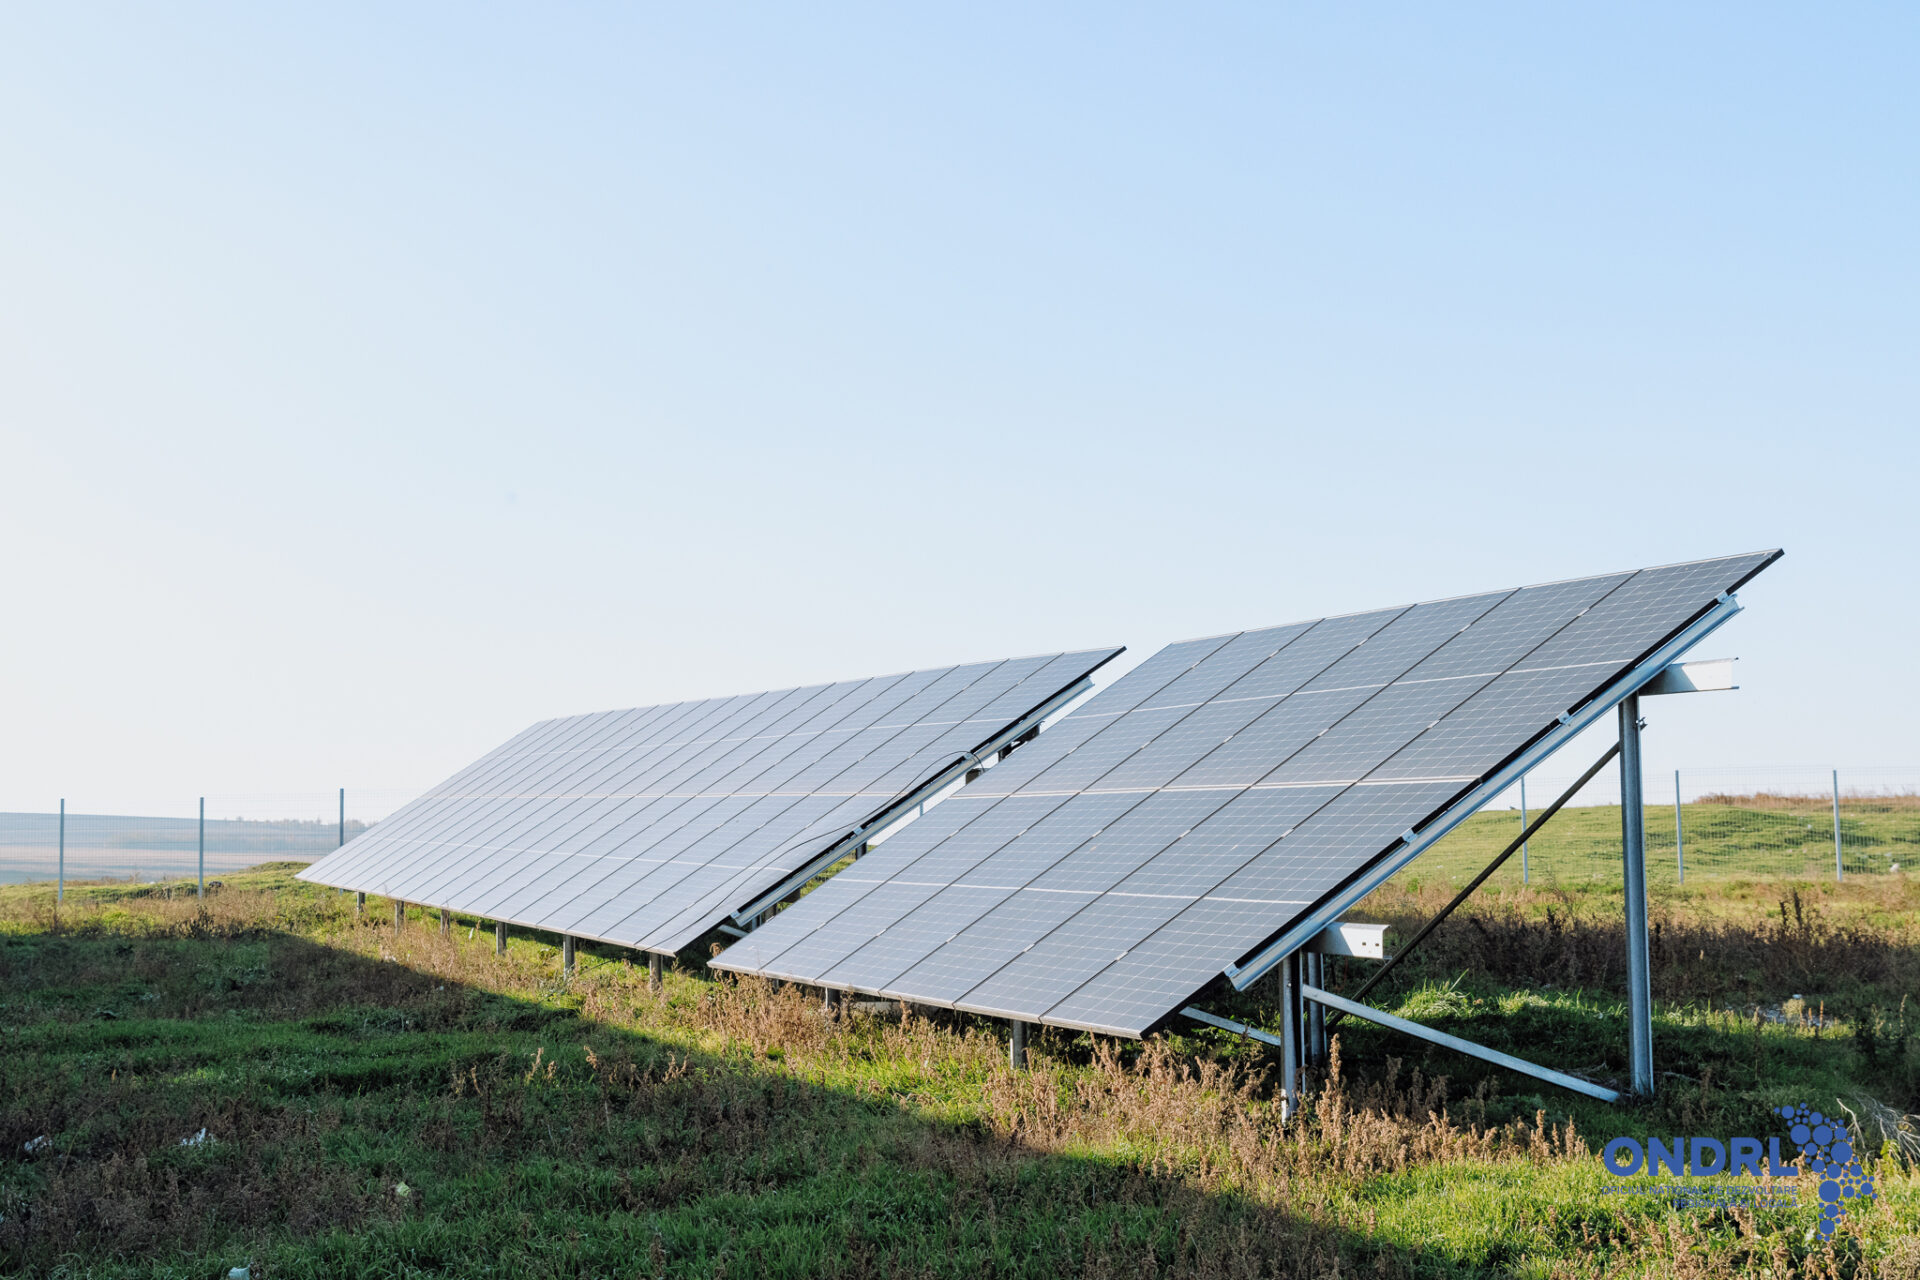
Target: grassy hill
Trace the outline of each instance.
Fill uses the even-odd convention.
[[[1831,879],[1834,867],[1833,812],[1828,798],[1765,794],[1709,797],[1683,805],[1680,819],[1688,879],[1722,877]],[[1530,881],[1548,884],[1602,880],[1618,884],[1621,878],[1619,806],[1569,806],[1554,817],[1528,845]],[[1843,797],[1840,828],[1846,874],[1920,874],[1920,796]],[[1522,830],[1518,811],[1484,810],[1467,819],[1402,875],[1428,883],[1442,877],[1464,884]],[[1663,889],[1679,883],[1672,804],[1650,803],[1645,810],[1650,884]],[[1517,853],[1497,875],[1501,883],[1521,882],[1521,858]]]
[[[1833,884],[1747,880],[1660,897],[1656,1037],[1662,1097],[1643,1106],[1610,1109],[1364,1025],[1342,1028],[1338,1071],[1317,1082],[1306,1116],[1282,1129],[1259,1047],[1208,1031],[1129,1044],[1045,1031],[1024,1074],[1006,1068],[1002,1026],[941,1013],[825,1015],[812,992],[714,979],[687,955],[657,995],[621,952],[583,950],[579,973],[564,980],[552,939],[517,934],[503,959],[470,920],[447,939],[420,917],[396,934],[384,901],[356,918],[349,898],[295,882],[285,864],[233,877],[204,905],[164,886],[81,886],[57,915],[44,885],[0,890],[0,1273],[40,1276],[215,1276],[249,1263],[254,1277],[568,1276],[1531,1276],[1920,1276],[1920,1182],[1891,1145],[1875,1156],[1881,1200],[1854,1212],[1831,1247],[1811,1237],[1814,1208],[1710,1213],[1618,1194],[1593,1153],[1614,1134],[1772,1134],[1771,1105],[1848,1100],[1880,1143],[1868,1106],[1920,1111],[1920,1009],[1920,892],[1906,876]],[[1416,1018],[1606,1081],[1622,1076],[1616,901],[1605,887],[1500,887],[1444,928],[1379,1003]],[[1367,905],[1404,932],[1444,899],[1435,883],[1389,885]],[[1259,993],[1217,1004],[1270,1019]]]

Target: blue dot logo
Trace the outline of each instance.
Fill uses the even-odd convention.
[[[1847,1200],[1874,1198],[1875,1188],[1858,1158],[1845,1126],[1805,1107],[1784,1106],[1776,1109],[1776,1114],[1788,1122],[1790,1139],[1797,1145],[1809,1171],[1821,1177],[1818,1192],[1821,1208],[1817,1229],[1822,1239],[1830,1239],[1838,1228]]]

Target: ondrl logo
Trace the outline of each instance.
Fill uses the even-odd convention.
[[[1735,1137],[1726,1142],[1710,1137],[1648,1139],[1645,1146],[1631,1137],[1618,1137],[1607,1143],[1602,1153],[1603,1165],[1615,1176],[1628,1177],[1643,1171],[1657,1175],[1663,1168],[1673,1176],[1708,1177],[1721,1174],[1795,1178],[1796,1169],[1781,1163],[1780,1140],[1776,1136],[1763,1143],[1753,1137]],[[1876,1192],[1842,1124],[1804,1106],[1776,1108],[1776,1114],[1789,1121],[1789,1139],[1798,1146],[1808,1172],[1819,1178],[1818,1192],[1822,1212],[1817,1228],[1821,1238],[1831,1238],[1852,1199],[1872,1199]]]

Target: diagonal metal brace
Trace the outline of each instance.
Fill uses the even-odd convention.
[[[1369,976],[1352,995],[1353,1000],[1360,1001],[1410,952],[1424,940],[1564,806],[1595,776],[1620,753],[1621,746],[1616,742],[1547,808],[1521,831],[1510,844],[1409,940]],[[1341,1013],[1329,1014],[1328,1025],[1332,1026]]]

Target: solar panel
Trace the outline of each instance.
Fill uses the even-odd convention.
[[[306,870],[300,878],[536,928],[663,952],[676,952],[737,912],[784,892],[979,766],[988,766],[1088,685],[1089,676],[1122,650],[1102,649],[1013,659],[799,688],[561,718],[536,724]]]
[[[1443,600],[1169,645],[1084,704],[1028,749],[728,949],[713,966],[998,1016],[1132,1036],[1144,1035],[1216,978],[1324,906],[1516,758],[1696,623],[1780,554],[1772,551]]]

